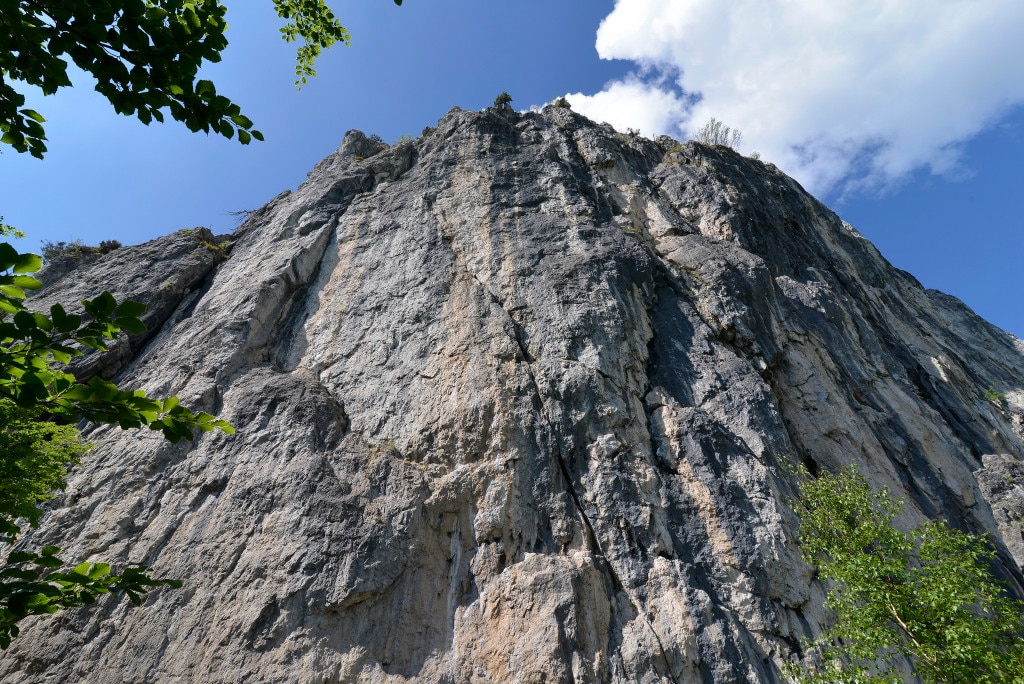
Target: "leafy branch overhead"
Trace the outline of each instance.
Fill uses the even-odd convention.
[[[329,7],[321,0],[274,0],[275,9],[280,17],[291,21],[279,30],[287,43],[302,39],[304,43],[298,47],[296,53],[296,85],[300,86],[307,83],[307,79],[316,76],[315,63],[322,51],[337,43],[350,44],[350,34],[338,21]],[[395,4],[401,6],[403,0],[394,0]]]
[[[247,143],[264,138],[236,103],[218,93],[213,81],[197,78],[203,62],[218,62],[227,44],[226,7],[218,0],[0,0],[0,141],[41,159],[46,150],[43,115],[25,106],[25,96],[14,87],[18,83],[39,87],[46,96],[72,84],[67,71],[71,63],[96,78],[96,88],[120,114],[136,117],[145,124],[164,121],[166,113],[193,131],[212,132]],[[323,50],[338,42],[349,43],[349,36],[323,0],[273,0],[279,16],[290,21],[282,30],[285,41],[304,41],[297,51],[297,84],[315,75],[314,62]]]
[[[29,310],[25,305],[26,291],[43,287],[32,275],[43,263],[40,255],[22,254],[7,243],[0,243],[0,543],[14,544],[26,523],[35,527],[42,516],[39,505],[65,486],[66,467],[75,464],[88,449],[73,424],[81,419],[129,428],[147,427],[159,431],[172,442],[193,438],[195,430],[235,432],[229,423],[204,412],[195,412],[179,404],[178,398],[152,399],[141,390],[126,391],[97,376],[83,383],[61,368],[86,348],[107,352],[109,342],[123,332],[139,334],[147,331],[139,317],[146,311],[145,305],[131,300],[118,303],[109,292],[82,303],[83,314],[69,313],[58,303],[50,308],[49,315]],[[82,563],[65,571],[57,547],[47,546],[38,553],[21,549],[9,552],[0,566],[0,648],[6,648],[19,632],[18,622],[28,616],[50,614],[64,608],[93,603],[98,596],[122,590],[137,605],[147,590],[160,585],[182,586],[177,580],[152,577],[147,566],[128,566],[117,576],[106,563]],[[71,423],[58,426],[54,419]]]
[[[19,633],[18,622],[29,615],[43,615],[55,613],[60,609],[92,604],[101,596],[114,591],[123,591],[134,605],[140,605],[144,594],[151,588],[163,585],[181,588],[182,582],[178,580],[152,577],[146,566],[128,566],[119,575],[111,573],[111,566],[106,563],[82,563],[69,570],[60,570],[64,563],[58,556],[59,548],[47,545],[40,552],[16,551],[10,553],[0,573],[0,648],[6,649]]]
[[[148,398],[142,390],[125,391],[97,376],[82,384],[55,364],[68,364],[73,357],[83,355],[80,346],[106,352],[108,343],[122,331],[138,334],[146,331],[139,317],[145,312],[145,305],[129,300],[118,304],[108,291],[94,299],[81,302],[86,316],[67,313],[60,304],[52,305],[49,316],[26,309],[23,302],[26,289],[38,289],[43,285],[29,274],[41,267],[41,258],[33,254],[20,254],[7,243],[0,243],[0,321],[0,395],[23,407],[38,407],[53,415],[119,425],[123,428],[149,427],[160,431],[172,442],[191,438],[194,429],[208,431],[218,428],[229,433],[234,432],[228,423],[203,412],[195,413],[179,404],[175,397],[162,400]]]

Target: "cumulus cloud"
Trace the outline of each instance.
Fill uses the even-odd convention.
[[[816,192],[890,184],[919,168],[945,174],[957,168],[960,145],[1024,101],[1024,43],[1019,32],[1024,23],[1024,3],[1019,0],[933,0],[927,3],[890,0],[619,0],[598,29],[596,47],[601,58],[634,60],[638,73],[593,95],[568,94],[572,106],[592,118],[654,134],[686,136],[713,117],[743,131],[746,151],[757,150]]]
[[[630,128],[639,129],[644,136],[652,137],[674,129],[679,121],[687,116],[686,108],[678,95],[670,89],[663,89],[654,84],[646,83],[635,76],[626,80],[611,83],[602,91],[593,95],[586,95],[582,93],[570,93],[565,96],[575,110],[597,121],[606,122],[622,132]]]

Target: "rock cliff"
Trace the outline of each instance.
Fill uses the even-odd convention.
[[[284,192],[254,214],[228,239],[188,230],[112,253],[51,280],[36,302],[70,301],[105,289],[150,303],[150,335],[122,342],[116,353],[80,366],[157,395],[171,395],[233,421],[238,435],[205,434],[191,444],[170,445],[157,435],[99,427],[87,433],[97,446],[28,543],[57,543],[73,558],[147,562],[186,587],[154,592],[140,609],[119,598],[29,625],[0,660],[3,681],[173,682],[576,683],[777,682],[780,664],[824,624],[823,591],[795,547],[791,463],[822,471],[850,463],[907,502],[902,525],[941,516],[970,532],[992,532],[999,551],[996,569],[1021,594],[1023,579],[1024,343],[983,321],[960,303],[890,266],[870,243],[776,168],[725,149],[624,136],[559,107],[533,113],[452,111],[421,137],[381,151],[356,130],[292,192]],[[992,384],[1007,392],[1001,400],[983,397]]]

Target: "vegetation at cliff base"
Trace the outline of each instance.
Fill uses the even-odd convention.
[[[66,468],[77,463],[89,448],[73,425],[60,425],[45,419],[39,408],[22,408],[9,399],[0,399],[0,508],[0,542],[13,545],[25,524],[37,526],[41,516],[40,505],[65,487]],[[39,553],[23,550],[10,551],[0,569],[0,648],[6,649],[19,632],[18,621],[30,615],[52,614],[63,608],[93,603],[98,596],[117,590],[124,591],[135,604],[141,603],[141,597],[151,587],[162,585],[181,586],[177,580],[154,578],[144,566],[129,566],[120,575],[112,573],[109,563],[82,563],[64,571],[59,547],[46,546]]]
[[[37,525],[41,514],[39,504],[53,497],[55,490],[63,489],[67,467],[78,463],[88,448],[73,425],[60,425],[42,419],[39,410],[22,408],[9,399],[0,399],[0,503],[0,539],[9,543],[20,533],[20,528],[14,521],[23,520],[32,525]]]
[[[1001,584],[991,576],[989,564],[995,554],[985,538],[951,529],[944,521],[931,521],[904,533],[892,523],[902,506],[885,491],[873,492],[867,480],[853,468],[811,480],[804,472],[798,505],[801,547],[806,561],[817,567],[821,578],[831,583],[825,607],[834,612],[835,624],[810,645],[810,656],[802,666],[792,666],[786,674],[801,684],[902,683],[899,667],[908,662],[925,683],[1024,684],[1024,604],[1009,597]]]

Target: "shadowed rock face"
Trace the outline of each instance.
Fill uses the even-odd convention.
[[[825,471],[851,462],[907,502],[903,525],[942,515],[964,530],[993,532],[999,548],[996,570],[1021,593],[1024,427],[1024,343],[986,323],[957,301],[892,268],[866,240],[775,168],[722,149],[623,136],[561,108],[538,113],[452,111],[423,137],[377,154],[362,134],[352,131],[296,192],[278,195],[235,232],[229,260],[218,262],[194,235],[178,234],[113,253],[48,285],[45,301],[69,301],[87,286],[157,303],[164,271],[192,273],[190,286],[149,321],[156,335],[126,342],[110,372],[125,385],[169,395],[233,421],[238,435],[205,434],[193,444],[170,445],[155,434],[94,428],[95,449],[28,544],[60,544],[69,558],[147,562],[186,587],[155,592],[140,609],[121,599],[30,624],[0,660],[3,681],[176,682],[781,682],[778,665],[821,628],[823,591],[795,547],[790,463]],[[982,398],[993,382],[1008,392],[999,403]]]

